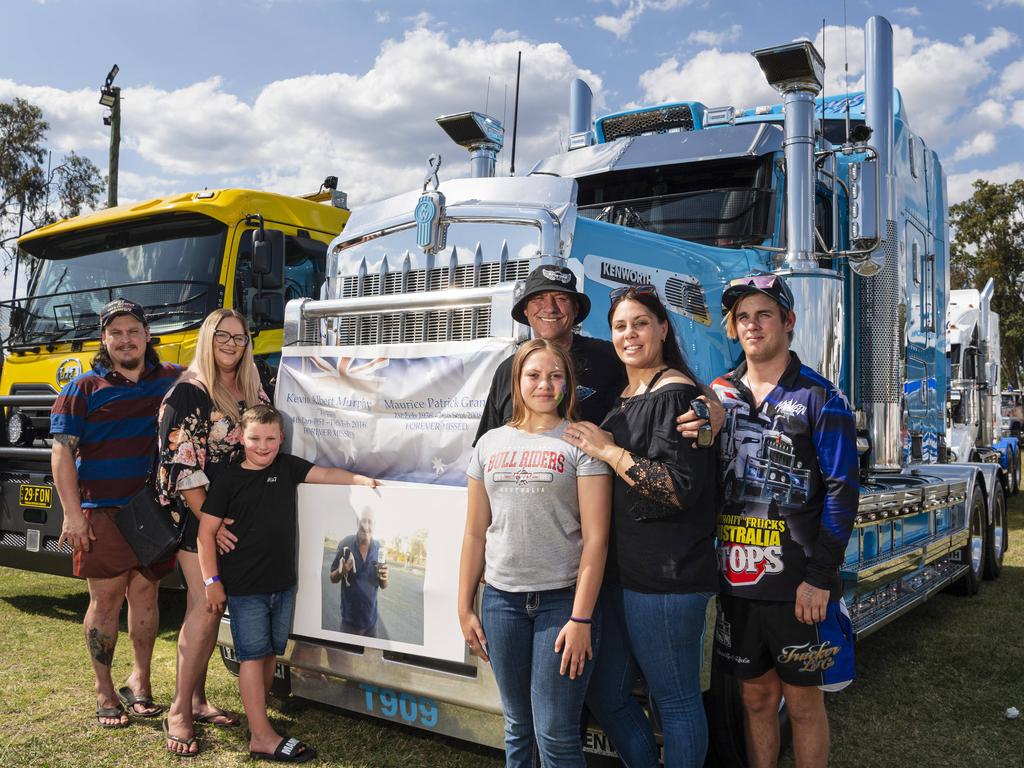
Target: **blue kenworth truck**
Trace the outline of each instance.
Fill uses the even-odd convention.
[[[865,91],[821,98],[825,64],[809,41],[754,51],[767,80],[780,94],[781,104],[742,108],[682,101],[592,118],[589,87],[578,81],[571,88],[568,150],[539,162],[525,177],[494,177],[495,159],[504,139],[500,123],[478,112],[444,116],[438,123],[471,154],[472,178],[446,179],[436,156],[424,187],[358,209],[330,248],[322,297],[287,304],[282,371],[293,357],[314,394],[293,395],[279,382],[278,403],[293,425],[318,424],[319,433],[295,451],[346,461],[351,469],[419,487],[443,486],[461,533],[465,471],[445,450],[464,458],[490,379],[460,361],[460,380],[472,389],[432,410],[425,397],[395,433],[385,411],[417,384],[416,365],[492,342],[511,347],[530,330],[509,318],[516,285],[539,263],[570,267],[594,306],[580,332],[606,339],[610,289],[632,284],[656,285],[691,364],[705,382],[734,367],[741,351],[722,329],[721,296],[730,280],[756,269],[785,276],[795,295],[798,320],[793,347],[803,361],[840,386],[855,410],[862,473],[859,510],[840,573],[858,641],[947,587],[968,596],[999,575],[1008,543],[1005,470],[996,462],[952,462],[946,443],[946,405],[951,376],[944,325],[950,276],[945,176],[938,156],[912,128],[903,99],[894,85],[892,27],[877,15],[866,24]],[[466,651],[455,617],[455,586],[435,577],[451,565],[427,555],[422,605],[448,608],[421,610],[425,638],[419,645],[338,634],[299,618],[280,668],[282,683],[295,695],[496,747],[502,746],[501,706],[491,669]],[[712,737],[710,761],[723,766],[745,765],[737,683],[710,669],[707,698]],[[323,574],[300,575],[299,592],[333,601]],[[595,725],[585,744],[596,763],[615,754]],[[334,539],[311,528],[300,495],[300,537],[333,545]],[[386,467],[355,445],[364,438],[393,453]],[[456,653],[430,651],[430,644],[454,627]],[[225,621],[218,639],[231,667],[232,640]],[[409,514],[408,508],[378,509],[377,521]],[[783,492],[800,493],[801,477],[790,472]],[[442,543],[442,520],[428,539],[430,554]],[[395,570],[405,562],[397,537]]]

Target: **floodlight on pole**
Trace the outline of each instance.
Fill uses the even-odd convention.
[[[104,125],[111,126],[108,175],[108,207],[115,207],[117,203],[117,182],[119,155],[120,131],[120,87],[114,86],[113,82],[119,71],[118,65],[114,64],[108,73],[100,92],[99,104],[111,110],[110,115],[105,115],[103,119]]]

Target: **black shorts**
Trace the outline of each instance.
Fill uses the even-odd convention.
[[[816,686],[827,691],[843,690],[854,678],[852,623],[843,600],[829,602],[825,620],[812,626],[796,620],[794,602],[762,601],[719,594],[714,643],[715,663],[739,679],[754,679],[774,668],[782,682],[798,686]]]

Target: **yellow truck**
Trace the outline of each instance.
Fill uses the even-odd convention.
[[[94,212],[44,227],[19,238],[20,255],[32,257],[27,296],[0,302],[3,366],[0,375],[0,565],[70,576],[71,549],[57,546],[63,515],[50,471],[49,409],[63,385],[88,368],[98,347],[98,310],[113,297],[127,297],[145,306],[161,360],[187,365],[193,357],[199,324],[214,308],[233,307],[247,315],[254,331],[254,350],[265,386],[272,389],[281,348],[284,305],[289,299],[318,295],[324,277],[328,242],[340,233],[350,214],[334,177],[328,177],[319,193],[298,197],[241,189],[207,190],[171,196]]]

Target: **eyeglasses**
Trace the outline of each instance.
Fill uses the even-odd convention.
[[[768,289],[776,285],[777,275],[766,274],[768,275],[752,275],[734,279],[730,281],[729,286],[751,286],[760,289]]]
[[[236,346],[243,347],[247,345],[249,341],[249,336],[244,334],[231,334],[225,331],[216,330],[213,335],[215,342],[223,346],[231,342]]]
[[[612,289],[609,294],[610,301],[614,302],[626,296],[631,293],[634,295],[651,295],[658,299],[657,289],[653,285],[645,284],[639,285],[623,286],[618,288]]]

